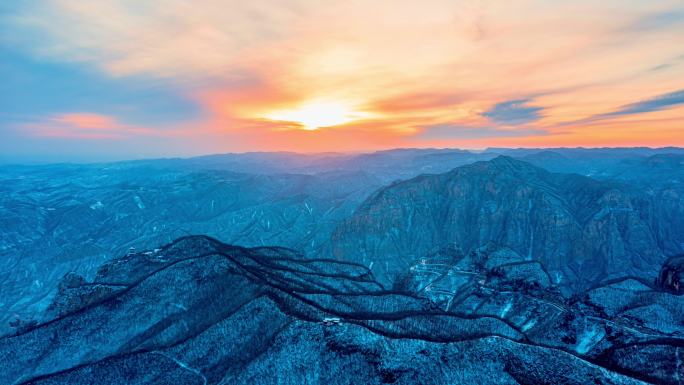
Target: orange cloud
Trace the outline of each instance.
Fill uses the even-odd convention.
[[[98,114],[88,113],[73,113],[69,114],[65,114],[56,116],[51,118],[52,121],[83,130],[109,130],[116,129],[120,124],[112,117]]]
[[[139,127],[121,123],[116,118],[111,116],[92,113],[68,113],[51,116],[38,121],[22,125],[22,129],[26,130],[30,135],[38,137],[49,137],[67,139],[120,139],[137,136],[162,135],[164,134],[158,130],[143,127]]]

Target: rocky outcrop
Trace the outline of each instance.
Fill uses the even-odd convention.
[[[657,284],[664,290],[677,295],[684,295],[684,255],[674,257],[670,258],[665,262],[658,275]]]
[[[411,384],[479,383],[483,384],[592,383],[606,384],[675,383],[684,373],[676,358],[682,345],[682,325],[660,317],[667,308],[672,320],[682,320],[681,297],[655,291],[636,282],[608,283],[570,301],[559,295],[543,265],[494,245],[464,255],[455,247],[438,251],[429,259],[413,261],[397,288],[386,289],[365,266],[343,261],[304,258],[296,252],[281,248],[244,248],[226,245],[207,237],[185,237],[156,251],[132,254],[103,264],[93,282],[67,276],[51,312],[36,324],[0,339],[0,384],[223,384],[382,383]],[[108,287],[110,291],[87,295],[94,286]]]

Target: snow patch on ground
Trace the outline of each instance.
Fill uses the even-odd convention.
[[[590,327],[585,327],[582,333],[578,337],[578,341],[575,350],[581,354],[585,354],[603,339],[605,335],[605,330],[601,326],[597,325],[593,325]]]
[[[513,303],[512,299],[509,299],[506,303],[502,309],[500,316],[501,318],[505,318],[505,317],[510,310],[511,310]]]
[[[140,197],[136,195],[135,197],[134,195],[134,200],[137,205],[139,209],[145,209],[145,206]]]

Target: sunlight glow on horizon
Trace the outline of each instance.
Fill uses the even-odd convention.
[[[292,122],[300,124],[303,129],[311,131],[323,128],[342,125],[355,121],[369,117],[371,114],[355,111],[344,103],[324,101],[312,101],[291,109],[286,109],[272,112],[265,116],[268,120],[279,121]]]

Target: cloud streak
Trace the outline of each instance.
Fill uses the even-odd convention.
[[[541,129],[530,128],[516,129],[505,129],[488,126],[480,127],[472,127],[455,124],[436,124],[424,128],[416,137],[422,139],[470,139],[493,138],[504,138],[549,135],[548,131]]]
[[[165,134],[154,129],[130,125],[119,122],[115,117],[111,116],[92,113],[84,113],[71,113],[55,115],[33,122],[21,125],[21,128],[27,131],[31,136],[56,138],[65,139],[94,139],[98,140],[113,139],[122,139],[143,136],[162,136]]]
[[[561,126],[570,126],[585,125],[601,121],[627,116],[639,115],[676,108],[680,106],[684,105],[684,89],[667,93],[648,99],[626,104],[611,112],[596,114],[586,118],[574,121],[564,122]],[[675,120],[683,120],[681,118]]]
[[[508,125],[518,125],[533,122],[539,120],[541,117],[540,112],[544,109],[541,107],[537,107],[529,105],[531,101],[528,99],[516,99],[498,103],[482,115],[497,123]]]
[[[622,107],[616,111],[603,115],[605,117],[637,114],[658,111],[678,106],[684,104],[684,89],[657,96],[653,98],[629,104]]]

